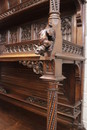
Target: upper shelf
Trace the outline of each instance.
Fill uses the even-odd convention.
[[[17,23],[21,23],[21,19],[22,19],[22,23],[28,20],[30,21],[30,20],[34,19],[34,15],[35,17],[39,17],[43,11],[46,15],[48,11],[48,0],[28,0],[30,1],[23,2],[17,5],[16,6],[9,9],[4,12],[5,13],[0,14],[0,29],[4,28],[5,27],[10,25],[10,24],[14,23],[14,25],[19,24]],[[9,25],[8,24],[9,21]]]
[[[4,12],[0,14],[0,30],[10,26],[15,26],[19,24],[23,23],[27,21],[34,20],[34,19],[46,16],[50,15],[49,14],[49,0],[28,0],[26,1],[21,3],[16,5],[16,6],[13,7],[4,11]],[[80,9],[78,8],[80,8],[80,4],[79,4],[78,0],[61,0],[60,5],[60,9],[61,15],[64,15],[68,13],[68,15],[75,13],[76,9],[77,10],[76,8]]]

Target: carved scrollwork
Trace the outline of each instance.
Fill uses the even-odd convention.
[[[29,68],[33,68],[34,73],[39,74],[43,74],[43,62],[41,61],[19,61],[19,63],[23,64],[23,65],[28,67]]]

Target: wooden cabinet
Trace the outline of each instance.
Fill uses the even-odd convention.
[[[82,1],[80,4],[78,0],[63,0],[59,1],[53,0],[47,1],[49,0],[15,0],[17,1],[9,0],[0,1],[0,5],[2,5],[0,12],[0,97],[1,99],[16,105],[24,109],[42,116],[47,118],[47,130],[79,130],[79,129],[83,130],[84,128],[81,121],[82,107],[82,90],[83,86],[82,82],[83,68],[82,69],[84,59],[83,54],[83,50],[84,46],[82,43],[82,12],[81,8],[83,3]],[[39,124],[37,124],[37,129],[39,128]]]

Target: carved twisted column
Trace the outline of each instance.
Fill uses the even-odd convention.
[[[47,123],[47,130],[56,130],[57,128],[57,96],[58,84],[56,83],[49,83],[48,96],[48,110]]]

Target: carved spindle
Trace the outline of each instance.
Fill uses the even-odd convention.
[[[56,83],[51,83],[49,84],[48,95],[48,109],[47,113],[48,111],[47,124],[47,130],[56,130],[57,126],[57,96],[58,84]]]

